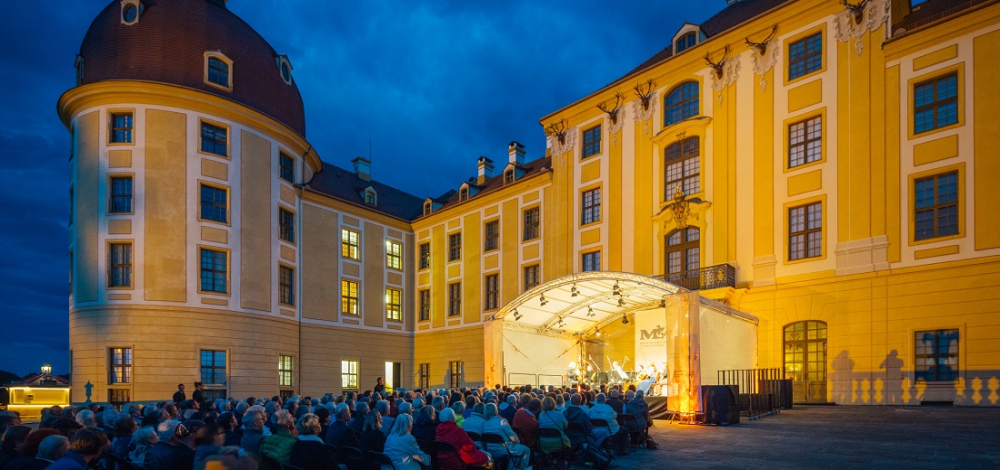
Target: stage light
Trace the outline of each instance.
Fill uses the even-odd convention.
[[[579,292],[574,283],[571,288],[571,297],[575,297],[579,295]]]
[[[629,322],[627,318],[627,315],[623,315],[622,322],[624,324],[628,324]]]
[[[548,302],[545,298],[544,293],[540,295],[540,304],[541,306],[545,306]]]
[[[563,328],[566,326],[564,321],[562,320],[564,319],[560,319],[557,324],[558,327]]]
[[[617,281],[616,281],[613,287],[613,295],[616,296],[620,296],[621,294],[620,287]]]
[[[623,298],[619,298],[618,301],[618,305],[619,307],[623,307],[625,306],[625,302]]]
[[[596,315],[593,310],[592,306],[589,306],[587,316],[589,317],[593,317]]]
[[[601,333],[599,329],[597,329],[596,332],[596,336],[599,337],[601,336]]]
[[[513,311],[513,316],[515,321],[519,321],[522,317],[522,316],[515,308]]]

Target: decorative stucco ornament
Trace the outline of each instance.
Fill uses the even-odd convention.
[[[612,144],[616,146],[617,145],[618,133],[621,130],[626,119],[627,107],[622,107],[618,112],[617,117],[613,122],[609,117],[608,131],[612,138]]]
[[[727,87],[735,83],[738,79],[741,66],[740,56],[736,56],[725,60],[722,66],[722,72],[721,76],[716,73],[711,73],[712,83],[712,87],[718,96],[720,106],[723,101],[723,96],[722,91]]]
[[[641,99],[633,102],[633,119],[635,123],[643,123],[644,127],[644,132],[649,133],[649,123],[655,112],[658,101],[655,92],[651,92],[645,107]]]
[[[867,32],[874,31],[884,24],[888,17],[891,5],[890,0],[868,0],[859,6],[860,10],[854,11],[850,5],[833,17],[834,34],[837,40],[847,42],[851,37],[855,38],[855,47],[857,54],[861,55],[864,47],[861,37]],[[860,15],[860,21],[856,20]]]
[[[761,92],[766,91],[767,82],[765,77],[766,73],[774,67],[778,59],[781,48],[777,41],[772,39],[766,42],[766,47],[764,53],[760,54],[753,51],[751,53],[754,73],[760,76],[760,84]]]
[[[576,127],[569,127],[562,136],[555,135],[549,136],[549,142],[552,149],[552,155],[560,155],[573,150],[576,140]]]

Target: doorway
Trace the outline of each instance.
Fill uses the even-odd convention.
[[[397,381],[401,380],[401,363],[397,362],[385,362],[385,369],[384,380],[386,392],[391,393],[400,385]]]
[[[825,403],[829,401],[827,397],[827,326],[825,322],[817,321],[802,321],[784,326],[784,363],[785,377],[792,380],[793,402],[798,403]]]

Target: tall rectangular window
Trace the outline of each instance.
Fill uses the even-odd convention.
[[[290,243],[295,243],[295,215],[294,213],[283,208],[279,208],[278,214],[279,218],[279,238]]]
[[[449,388],[456,389],[461,388],[464,380],[464,363],[461,361],[451,361],[449,364]]]
[[[523,235],[523,241],[527,241],[537,239],[540,233],[540,207],[535,207],[524,211],[523,216],[524,220]]]
[[[391,288],[387,288],[385,301],[386,305],[386,316],[388,320],[400,321],[402,320],[401,305],[402,292],[398,289]]]
[[[227,382],[227,376],[226,351],[216,350],[201,350],[200,369],[201,367],[201,381],[206,385],[225,385]]]
[[[820,32],[792,43],[789,46],[789,61],[788,78],[791,80],[798,78],[819,70],[822,68],[822,33]]]
[[[822,202],[817,202],[802,206],[790,208],[788,216],[789,236],[788,254],[789,261],[822,256]]]
[[[286,305],[294,306],[295,304],[294,277],[295,273],[294,269],[283,265],[279,267],[279,302]]]
[[[386,251],[386,265],[388,268],[400,270],[402,269],[402,248],[401,244],[396,242],[387,240],[385,243]]]
[[[524,290],[526,291],[531,289],[539,285],[538,265],[531,265],[533,266],[528,266],[523,269],[524,285]]]
[[[132,247],[131,243],[109,243],[108,268],[108,287],[131,287],[132,273]]]
[[[484,230],[484,251],[491,251],[499,248],[499,220],[495,220],[486,223]]]
[[[283,153],[279,153],[279,177],[288,182],[294,184],[294,159]]]
[[[208,60],[208,78],[209,82],[228,88],[230,86],[229,77],[229,65],[224,61],[218,58],[210,57]]]
[[[109,143],[132,143],[133,125],[133,113],[112,113],[110,120]]]
[[[449,261],[455,261],[461,259],[461,232],[449,235]]]
[[[360,258],[360,234],[355,231],[347,229],[342,229],[342,257],[350,259],[359,260]]]
[[[108,404],[115,406],[119,406],[131,402],[130,395],[130,389],[126,388],[108,388]]]
[[[918,179],[914,182],[915,212],[915,240],[922,240],[958,234],[958,172],[950,172],[939,175]]]
[[[418,388],[422,390],[426,390],[429,388],[430,372],[430,363],[421,363],[419,366],[418,384]]]
[[[349,390],[356,390],[359,388],[358,383],[358,361],[354,360],[342,360],[342,389]]]
[[[498,284],[498,274],[492,274],[485,277],[485,303],[484,310],[491,310],[498,308],[499,289]]]
[[[816,116],[805,120],[790,124],[788,130],[788,167],[792,168],[813,162],[818,161],[822,158],[822,116]]]
[[[132,213],[133,189],[133,179],[131,176],[111,177],[111,195],[108,213]]]
[[[426,289],[419,292],[419,321],[425,321],[430,319],[430,309],[431,305],[430,290]]]
[[[449,309],[448,313],[449,317],[457,316],[461,314],[461,283],[453,283],[449,285]]]
[[[914,86],[914,133],[921,133],[954,124],[958,122],[958,76],[956,72],[948,75],[919,83]]]
[[[601,251],[596,251],[594,252],[584,253],[582,256],[582,272],[601,271]]]
[[[279,379],[279,386],[284,387],[293,387],[293,357],[286,355],[279,355],[278,373]]]
[[[959,365],[959,331],[955,329],[948,329],[944,330],[922,331],[915,332],[915,379],[927,381],[952,381],[958,379]]]
[[[359,282],[350,280],[341,280],[342,314],[356,316],[360,315],[359,306]]]
[[[111,348],[109,351],[109,374],[108,385],[121,384],[126,384],[131,383],[132,352],[132,348]]]
[[[601,221],[601,191],[599,187],[583,192],[581,196],[581,225],[584,225]]]
[[[430,243],[422,243],[419,248],[419,269],[425,269],[429,268],[430,264]]]
[[[224,293],[228,291],[227,275],[228,267],[227,252],[202,248],[200,250],[200,277],[201,291],[209,292]]]
[[[226,128],[202,122],[201,125],[201,151],[204,152],[221,156],[228,156],[228,132]]]
[[[220,188],[204,184],[200,184],[200,205],[201,219],[211,221],[226,223],[228,222],[228,192],[225,188]]]
[[[583,135],[582,158],[584,158],[601,153],[601,148],[602,126],[598,125],[584,131]]]

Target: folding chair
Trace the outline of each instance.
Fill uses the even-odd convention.
[[[619,425],[627,429],[630,435],[630,444],[633,449],[637,447],[645,442],[645,423],[640,424],[637,418],[633,415],[623,413],[618,415]]]
[[[395,470],[395,467],[391,459],[383,453],[368,451],[365,455],[367,461],[371,463],[375,464],[375,468],[380,468],[383,466],[387,466]]]
[[[341,462],[347,466],[349,470],[372,470],[373,466],[370,465],[370,461],[365,458],[365,453],[358,448],[347,446],[343,446],[339,448],[340,452]]]
[[[559,468],[563,467],[562,463],[566,463],[565,467],[568,467],[568,462],[571,455],[572,449],[564,447],[560,451],[544,452],[541,447],[542,440],[551,441],[557,441],[561,443],[563,434],[559,430],[552,428],[538,428],[538,454],[542,459],[539,466],[541,468]]]
[[[479,450],[485,450],[485,445],[482,438],[480,434],[475,432],[467,431],[467,433],[472,441],[481,449]]]
[[[496,465],[501,469],[507,469],[509,460],[514,462],[515,458],[511,453],[507,445],[507,440],[503,435],[488,433],[484,433],[482,436],[484,447],[488,453],[493,454],[489,450],[489,444],[495,444],[502,445],[505,451],[506,455],[496,459]],[[516,461],[514,466],[518,466]]]
[[[601,447],[608,448],[613,448],[609,445],[615,442],[616,436],[612,433],[611,428],[609,424],[606,420],[600,419],[590,419],[591,424],[595,428],[605,428],[608,432],[608,436],[603,442]]]

